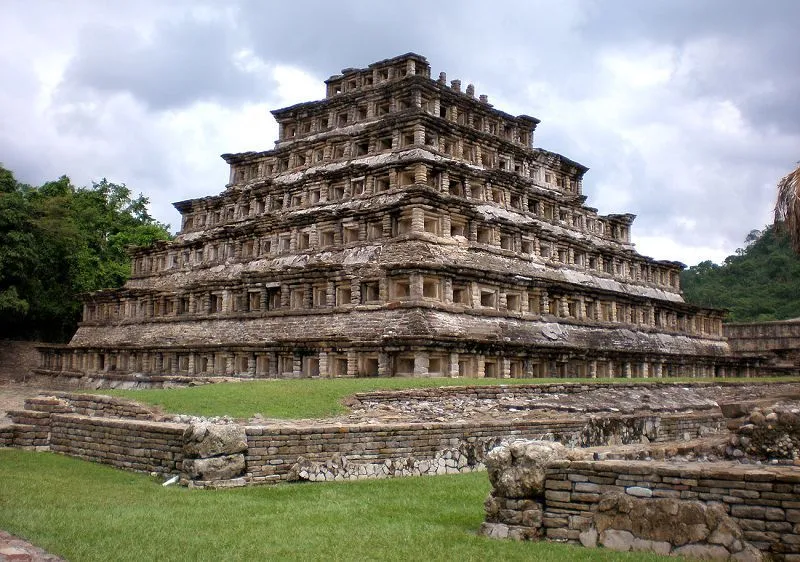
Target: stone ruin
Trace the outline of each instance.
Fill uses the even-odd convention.
[[[752,375],[759,358],[734,359],[722,334],[722,311],[686,304],[679,288],[680,263],[655,260],[637,253],[631,241],[632,214],[600,215],[583,194],[584,165],[533,145],[538,118],[503,113],[458,80],[434,79],[426,58],[411,53],[329,77],[326,98],[272,111],[280,130],[274,149],[222,155],[230,169],[230,181],[222,194],[174,203],[183,220],[176,239],[132,251],[132,275],[124,287],[85,295],[82,321],[69,345],[43,347],[39,372],[54,379],[114,386],[156,386],[207,381],[229,376],[251,378],[393,376],[496,377],[650,377]]]
[[[486,520],[481,532],[491,537],[559,541],[624,550],[651,550],[657,553],[739,560],[759,560],[764,553],[775,559],[798,562],[800,552],[800,383],[661,383],[497,385],[381,391],[358,394],[350,399],[351,412],[328,420],[271,420],[258,416],[248,420],[171,415],[120,398],[70,392],[27,399],[24,410],[9,412],[12,424],[0,426],[0,445],[46,450],[131,470],[155,474],[193,488],[219,488],[297,481],[324,481],[458,473],[488,470],[493,489],[486,503]]]
[[[763,322],[728,322],[723,325],[723,334],[728,341],[732,352],[739,356],[759,359],[761,373],[772,375],[800,375],[800,318],[787,320]]]
[[[622,551],[642,551],[701,559],[754,561],[765,560],[800,561],[800,400],[774,400],[764,401],[741,401],[721,404],[722,413],[728,417],[729,437],[722,441],[698,443],[691,463],[685,453],[660,455],[648,444],[636,447],[568,449],[559,443],[511,439],[489,452],[484,459],[493,488],[485,503],[486,518],[480,532],[488,537],[524,540],[551,540]]]

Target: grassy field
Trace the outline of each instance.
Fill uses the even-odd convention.
[[[623,382],[655,382],[655,379],[475,379],[425,378],[358,378],[354,379],[324,379],[264,380],[248,382],[226,383],[176,389],[132,390],[105,390],[97,392],[130,398],[144,403],[158,406],[168,412],[212,416],[228,415],[237,418],[248,418],[258,413],[266,417],[294,419],[327,417],[347,412],[342,403],[343,399],[356,393],[382,389],[396,389],[479,384],[536,384],[574,382],[598,384],[615,384]],[[669,382],[712,382],[722,383],[736,381],[760,382],[791,381],[798,382],[800,377],[777,379],[660,379]]]
[[[109,467],[47,453],[0,449],[0,527],[74,562],[89,561],[198,560],[396,560],[401,561],[472,560],[662,560],[651,554],[626,554],[547,543],[523,543],[491,540],[475,535],[483,517],[482,504],[489,488],[486,473],[318,484],[289,484],[219,491],[192,490],[176,487],[164,488],[148,476],[123,472]]]

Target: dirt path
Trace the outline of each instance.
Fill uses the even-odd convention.
[[[65,560],[55,555],[50,554],[26,541],[4,531],[0,530],[0,562],[8,561],[31,562],[62,562]]]
[[[14,383],[0,380],[0,426],[10,424],[10,420],[5,414],[10,410],[21,410],[24,406],[24,400],[47,391],[39,386],[30,386],[19,383]]]

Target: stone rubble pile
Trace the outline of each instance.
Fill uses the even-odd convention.
[[[741,425],[731,434],[729,446],[727,452],[730,457],[740,459],[752,458],[776,461],[793,461],[800,466],[800,401],[790,401],[766,407],[756,407],[743,419]]]
[[[783,385],[677,385],[673,384],[633,385],[549,385],[546,389],[530,387],[526,385],[503,387],[501,391],[492,392],[484,390],[469,393],[463,389],[445,388],[419,389],[389,393],[379,392],[358,394],[351,413],[342,418],[351,423],[397,421],[447,422],[474,419],[519,420],[543,417],[572,417],[576,414],[614,414],[618,415],[641,414],[644,410],[655,413],[676,412],[697,412],[715,410],[719,402],[739,400],[762,396],[767,392],[797,392],[800,385],[790,383]]]

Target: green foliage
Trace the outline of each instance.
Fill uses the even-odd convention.
[[[760,232],[754,230],[747,236],[745,248],[737,250],[736,255],[728,256],[720,266],[707,260],[681,273],[681,282],[686,301],[695,305],[729,309],[729,321],[739,322],[780,320],[800,317],[800,257],[792,251],[788,237],[773,225]]]
[[[610,384],[635,382],[652,383],[655,379],[588,379],[584,378],[566,379],[496,379],[436,378],[387,378],[299,379],[265,380],[248,382],[216,384],[197,387],[141,390],[102,390],[97,393],[121,396],[159,407],[168,412],[212,416],[228,415],[237,418],[249,418],[257,414],[270,418],[286,418],[290,419],[319,418],[346,413],[343,403],[344,399],[359,392],[449,386],[536,384],[573,382],[583,384]],[[710,379],[670,378],[670,382],[713,380],[716,384],[724,384],[725,380],[734,381],[738,379]],[[768,378],[760,378],[757,382],[769,382]],[[800,380],[783,378],[783,381]]]
[[[66,341],[75,330],[80,313],[79,293],[122,286],[130,273],[130,261],[125,248],[130,245],[145,246],[155,241],[169,239],[168,226],[156,222],[147,212],[148,199],[143,196],[133,197],[128,187],[103,180],[89,188],[75,187],[66,176],[36,187],[17,182],[12,172],[0,166],[0,338],[41,339],[49,341]]]
[[[529,542],[489,539],[475,534],[484,517],[483,503],[490,489],[487,473],[322,483],[289,484],[211,491],[162,486],[146,475],[134,474],[51,453],[0,449],[0,527],[70,561],[218,561],[288,560],[361,561],[447,561],[520,560],[645,561],[668,560],[649,553],[622,553],[600,548],[591,549],[548,542]]]

